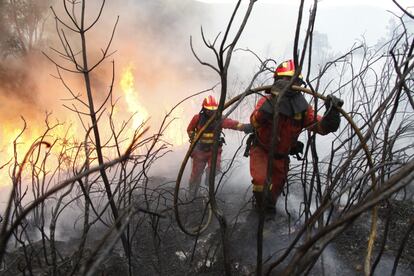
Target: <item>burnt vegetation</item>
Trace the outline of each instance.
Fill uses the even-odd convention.
[[[303,77],[307,86],[294,88],[305,93],[317,112],[323,105],[324,96],[331,93],[345,100],[340,129],[329,142],[321,142],[328,153],[320,157],[321,138],[307,131],[303,134],[306,143],[303,162],[292,162],[288,181],[276,216],[270,219],[262,212],[255,213],[250,205],[250,191],[236,190],[227,176],[242,153],[243,144],[235,152],[224,172],[216,177],[216,169],[213,165],[200,198],[189,198],[186,184],[182,180],[188,159],[201,133],[194,138],[178,172],[173,176],[149,177],[151,168],[173,148],[163,138],[163,134],[174,119],[171,115],[174,109],[193,96],[213,89],[207,89],[177,102],[158,127],[145,122],[136,129],[130,129],[133,117],[121,122],[117,119],[117,98],[114,91],[116,67],[111,46],[119,19],[114,17],[113,28],[107,35],[106,44],[92,50],[87,36],[97,28],[106,4],[103,0],[98,9],[90,10],[85,0],[77,1],[65,0],[58,2],[64,12],[60,14],[53,8],[46,14],[42,6],[31,7],[36,1],[0,1],[0,23],[1,33],[0,48],[4,56],[23,56],[42,44],[42,23],[47,14],[54,16],[60,45],[44,51],[44,56],[56,67],[55,78],[60,80],[68,95],[63,104],[79,121],[82,130],[78,137],[56,137],[51,134],[56,128],[67,127],[64,123],[54,122],[46,115],[43,134],[35,140],[23,156],[18,155],[19,140],[26,130],[26,122],[13,144],[14,154],[11,160],[1,160],[0,171],[10,175],[11,192],[0,218],[0,274],[5,275],[255,275],[322,275],[329,260],[328,253],[333,247],[348,263],[343,273],[374,275],[382,262],[381,274],[412,273],[414,249],[413,183],[414,175],[414,95],[413,66],[414,37],[412,31],[414,15],[394,1],[402,13],[395,16],[397,25],[381,44],[370,46],[362,42],[351,47],[347,53],[334,57],[315,69],[312,58],[317,48],[313,43],[313,32],[319,1],[313,1],[307,23],[303,22],[305,1],[300,1],[292,55],[299,73],[302,68],[312,68]],[[257,1],[250,0],[246,7],[238,0],[223,32],[210,40],[201,29],[200,40],[213,56],[214,63],[205,61],[191,40],[191,51],[202,66],[218,74],[220,97],[218,110],[204,128],[214,121],[230,115],[244,102],[253,102],[270,86],[266,85],[276,64],[272,58],[262,58],[249,50],[257,59],[259,69],[239,95],[229,99],[229,67],[241,36]],[[112,73],[104,91],[95,88],[91,75],[102,66],[109,66]],[[81,92],[73,88],[66,77],[70,73],[83,80]],[[219,143],[220,129],[216,129],[213,161],[215,165]]]

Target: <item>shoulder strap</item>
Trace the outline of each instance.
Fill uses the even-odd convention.
[[[305,117],[307,114],[307,110],[303,110],[305,111],[302,111],[301,126],[302,130],[304,128],[305,118],[307,117]]]

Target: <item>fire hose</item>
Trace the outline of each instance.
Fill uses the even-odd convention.
[[[198,140],[211,123],[216,119],[216,115],[214,114],[201,129],[194,138],[182,162],[176,181],[174,196],[174,208],[176,221],[180,229],[186,234],[191,236],[195,236],[199,235],[206,230],[211,220],[210,214],[207,221],[204,225],[197,228],[186,229],[181,220],[178,208],[178,197],[183,173],[189,158]],[[368,147],[366,143],[366,138],[363,137],[361,131],[350,116],[340,107],[336,107],[343,117],[347,120],[351,127],[355,132],[360,142],[366,156],[368,165],[371,171],[370,175],[373,189],[375,190],[376,178],[375,173],[373,169],[374,167],[371,155]],[[365,269],[370,263],[370,261],[373,247],[376,236],[377,226],[377,209],[375,206],[373,209],[370,235],[368,245],[367,254],[365,262]],[[252,89],[233,98],[224,104],[224,110],[240,100],[242,97],[263,91],[270,90],[273,85],[265,85],[267,86],[262,86]],[[302,92],[318,98],[326,102],[326,97],[310,89],[299,86],[293,85],[291,89]]]

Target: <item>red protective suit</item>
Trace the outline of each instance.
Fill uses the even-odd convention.
[[[279,113],[277,131],[276,144],[272,170],[272,183],[269,188],[271,189],[272,200],[271,204],[274,205],[284,186],[289,168],[289,152],[296,145],[298,137],[304,128],[308,128],[311,130],[323,135],[327,133],[320,124],[321,119],[320,115],[315,118],[314,110],[309,104],[306,111],[306,103],[305,109],[301,112],[289,116]],[[253,192],[262,194],[266,178],[268,162],[268,158],[272,136],[272,124],[273,116],[263,111],[262,108],[266,101],[270,101],[272,96],[268,95],[261,98],[258,102],[250,118],[252,124],[256,133],[255,141],[250,150],[250,171],[252,178]]]
[[[198,189],[204,169],[208,165],[209,170],[211,166],[212,150],[214,139],[214,133],[215,125],[213,122],[205,131],[200,138],[191,155],[192,161],[192,169],[190,178],[189,182],[190,188],[195,187],[193,188]],[[202,114],[197,114],[193,117],[188,126],[187,132],[191,140],[209,119],[205,114],[201,113]],[[238,121],[226,118],[221,122],[221,128],[226,129],[232,129],[242,131],[244,130],[245,125],[238,122]],[[218,156],[216,166],[218,171],[220,170],[221,156],[222,149],[220,145],[218,152]]]

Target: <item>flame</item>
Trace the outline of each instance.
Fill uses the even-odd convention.
[[[10,162],[8,166],[3,167],[0,174],[0,187],[3,187],[11,185],[11,179],[9,175],[8,169],[13,166],[15,154],[16,152],[17,162],[20,164],[27,152],[28,152],[35,141],[40,141],[41,137],[45,134],[45,127],[28,121],[28,126],[22,133],[22,126],[17,126],[12,122],[3,122],[0,133],[0,142],[1,140],[0,150],[1,160],[0,167]],[[49,161],[45,163],[45,170],[49,171],[55,168],[57,163],[57,158],[61,158],[66,165],[68,166],[72,164],[71,150],[75,150],[73,146],[76,142],[75,136],[77,132],[76,127],[73,126],[69,127],[63,124],[56,125],[43,137],[43,140],[53,144],[51,151],[53,155],[48,157]],[[14,142],[16,142],[16,151],[14,148]],[[36,151],[32,154],[37,155]],[[43,149],[40,153],[44,152]]]
[[[139,101],[138,94],[135,88],[135,83],[133,71],[133,66],[129,64],[123,71],[120,82],[120,86],[124,94],[124,102],[126,103],[127,109],[133,116],[133,121],[132,125],[133,129],[138,129],[145,121],[148,117],[148,113]]]
[[[23,123],[13,120],[3,120],[0,129],[0,187],[9,186],[11,185],[10,173],[13,166],[15,154],[13,144],[18,136],[16,148],[17,158],[17,162],[22,162],[23,158],[35,141],[39,141],[39,138],[43,135],[46,128],[45,124],[35,118],[31,118],[27,122],[27,127],[21,135]],[[68,168],[71,166],[76,166],[73,153],[84,140],[82,127],[79,123],[72,123],[70,126],[66,123],[53,128],[47,135],[44,140],[50,143],[54,144],[51,150],[53,157],[48,157],[47,169],[52,171],[57,166],[64,166]],[[136,88],[134,74],[134,67],[131,63],[123,69],[120,77],[119,86],[122,90],[121,101],[116,108],[115,120],[118,121],[123,118],[128,119],[132,116],[131,127],[126,134],[128,138],[133,136],[134,131],[140,128],[145,121],[149,119],[149,112],[142,103]],[[179,146],[187,143],[184,120],[184,109],[178,106],[168,119],[172,120],[164,131],[162,136],[163,140],[174,146]],[[81,161],[83,150],[81,149],[77,156],[78,160]],[[159,110],[153,110],[154,115],[159,114]],[[8,166],[2,166],[11,161]],[[100,131],[106,131],[102,127]],[[46,149],[42,149],[43,155]],[[50,121],[49,125],[54,125]],[[59,158],[61,163],[57,163]]]
[[[128,111],[133,117],[132,128],[134,130],[138,128],[148,119],[149,115],[147,110],[142,104],[139,99],[137,90],[136,92],[134,73],[134,66],[130,64],[122,70],[122,73],[120,83],[120,87],[123,92],[124,96],[124,101],[126,105]],[[182,145],[187,142],[185,131],[185,127],[183,121],[183,116],[184,112],[182,108],[177,107],[172,115],[171,115],[173,119],[165,130],[163,134],[163,139],[174,146],[178,146]]]

